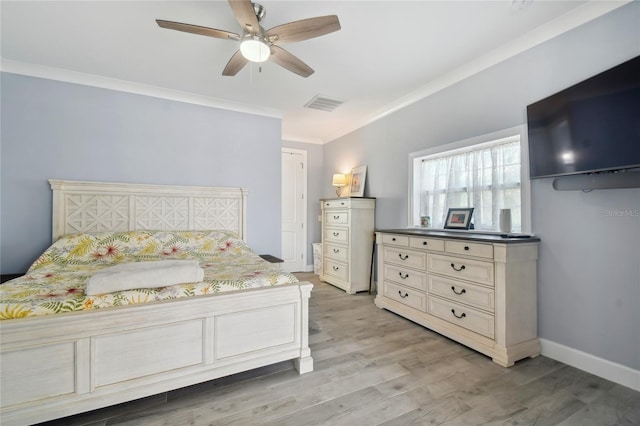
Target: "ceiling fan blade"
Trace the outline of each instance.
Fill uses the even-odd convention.
[[[231,8],[236,19],[242,28],[252,34],[260,33],[260,25],[251,0],[228,0]]]
[[[306,78],[313,74],[314,70],[295,56],[282,48],[275,46],[271,46],[271,54],[270,59],[277,64],[288,70]]]
[[[265,33],[272,43],[277,45],[288,43],[301,41],[321,36],[341,29],[339,18],[335,15],[329,15],[320,17],[310,18],[292,22],[274,27],[270,29]]]
[[[241,38],[238,34],[222,30],[190,24],[161,20],[157,19],[156,22],[160,27],[180,31],[207,36],[215,38],[238,40]]]
[[[235,76],[249,61],[243,56],[239,50],[231,57],[231,58],[223,71],[222,76]]]

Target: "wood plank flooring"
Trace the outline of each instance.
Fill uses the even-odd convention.
[[[320,281],[312,273],[298,274],[299,279],[315,283],[310,302],[310,345],[315,364],[314,372],[299,376],[290,362],[285,362],[143,399],[46,423],[51,426],[162,425],[332,425],[366,426],[443,425],[640,425],[640,393],[542,356],[521,361],[511,368],[502,368],[486,357],[394,314],[374,307],[373,296],[363,293],[351,295]]]

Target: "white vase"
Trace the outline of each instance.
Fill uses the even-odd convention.
[[[507,233],[511,232],[511,210],[509,209],[502,209],[500,210],[499,219],[499,226],[500,232]]]

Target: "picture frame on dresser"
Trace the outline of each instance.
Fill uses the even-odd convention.
[[[474,208],[473,207],[469,208],[449,208],[448,211],[445,222],[444,229],[450,229],[469,230],[471,222],[471,218],[473,214]]]
[[[359,166],[352,169],[351,174],[350,185],[349,185],[351,197],[363,197],[366,180],[367,166]]]

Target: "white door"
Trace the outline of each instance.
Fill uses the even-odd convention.
[[[282,148],[282,203],[281,214],[282,222],[281,255],[284,261],[282,269],[289,272],[305,271],[306,267],[306,191],[306,151],[287,148]]]

